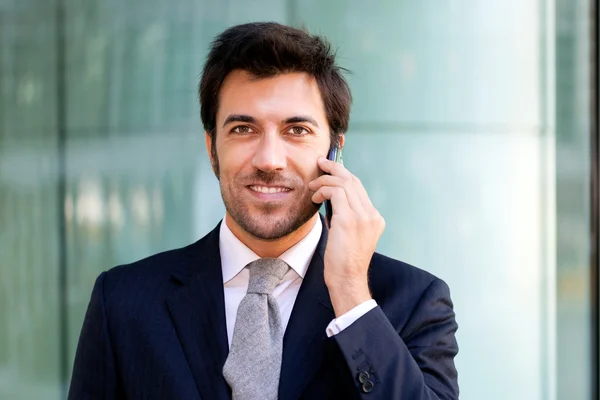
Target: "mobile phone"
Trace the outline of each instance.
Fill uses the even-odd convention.
[[[341,148],[337,146],[333,146],[330,150],[327,159],[337,162],[343,165],[342,152]],[[325,204],[326,215],[327,227],[330,228],[331,226],[331,219],[333,215],[333,209],[330,201],[325,199],[324,206]]]

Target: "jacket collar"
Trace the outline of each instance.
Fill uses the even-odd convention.
[[[231,398],[231,391],[222,374],[222,368],[228,354],[226,323],[219,241],[220,222],[215,229],[197,242],[184,249],[182,262],[173,268],[172,278],[176,285],[176,289],[166,301],[176,331],[202,398],[227,399]],[[279,399],[297,399],[317,371],[322,360],[327,342],[326,326],[335,317],[323,275],[324,267],[323,261],[328,232],[322,216],[320,216],[323,227],[320,239],[301,286],[284,336],[282,365],[279,392]]]

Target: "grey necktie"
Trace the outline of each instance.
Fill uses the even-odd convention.
[[[223,375],[232,389],[233,400],[276,400],[277,398],[282,358],[283,338],[283,332],[278,304],[272,293],[274,289],[281,281],[289,267],[284,261],[276,258],[262,258],[251,263],[247,266],[250,276],[248,289],[238,308],[230,352],[223,368]]]

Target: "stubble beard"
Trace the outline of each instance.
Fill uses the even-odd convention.
[[[285,205],[270,203],[266,203],[259,209],[252,214],[249,207],[243,198],[243,191],[248,189],[244,187],[239,190],[225,188],[222,182],[220,182],[221,193],[226,210],[233,220],[245,231],[251,235],[259,239],[273,241],[284,237],[296,231],[312,218],[318,211],[320,206],[312,202],[311,198],[295,199],[296,204],[289,206],[286,214],[282,216],[275,216],[274,213]]]
[[[244,198],[246,186],[239,184],[226,185],[220,178],[220,171],[218,157],[213,152],[212,163],[212,168],[218,180],[223,201],[227,212],[236,223],[245,231],[258,239],[272,241],[282,238],[296,231],[312,218],[320,210],[320,205],[312,202],[310,191],[302,198],[288,199],[295,202],[284,216],[275,217],[274,212],[285,205],[274,203],[264,203],[259,211],[259,215],[251,215],[250,208]],[[256,170],[255,175],[268,182],[276,181],[276,174],[267,173]]]

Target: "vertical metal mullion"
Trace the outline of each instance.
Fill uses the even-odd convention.
[[[57,206],[58,228],[58,270],[59,328],[59,370],[61,382],[61,392],[62,398],[67,398],[67,383],[69,379],[68,372],[69,368],[68,361],[68,332],[67,265],[67,247],[65,211],[64,207],[66,195],[66,142],[67,138],[66,91],[66,49],[65,0],[56,0],[55,21],[55,29],[56,85],[56,115],[57,137]]]
[[[590,396],[594,400],[600,400],[600,349],[599,345],[600,333],[600,298],[599,291],[600,243],[599,231],[600,227],[600,166],[599,159],[600,153],[598,100],[599,88],[598,70],[599,66],[598,60],[599,50],[599,17],[598,0],[592,0],[590,17],[591,23],[590,33],[591,37],[590,55],[591,60],[590,77],[591,82],[590,95],[590,163],[590,197],[590,219],[590,276],[591,348],[591,366],[590,370],[592,387]]]

